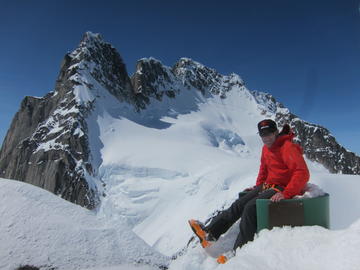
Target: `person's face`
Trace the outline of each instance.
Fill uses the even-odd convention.
[[[272,146],[275,141],[277,136],[277,132],[272,132],[274,133],[271,133],[261,136],[261,138],[264,144],[269,148]]]

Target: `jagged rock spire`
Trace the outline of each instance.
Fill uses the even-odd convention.
[[[80,84],[87,84],[88,88],[92,89],[92,84],[85,80],[90,75],[110,93],[119,100],[129,102],[133,101],[135,94],[132,87],[130,79],[127,72],[126,67],[120,55],[112,45],[103,40],[100,34],[94,34],[90,32],[86,32],[78,47],[71,53],[66,55],[64,61],[60,75],[60,77],[66,74],[71,75],[66,78],[74,81]],[[98,93],[95,95],[102,95]]]

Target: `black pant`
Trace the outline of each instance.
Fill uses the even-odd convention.
[[[240,226],[240,231],[233,248],[235,250],[237,248],[242,246],[249,241],[252,241],[256,232],[257,228],[256,203],[256,199],[268,199],[272,197],[277,191],[270,189],[263,190],[263,186],[257,186],[256,188],[250,191],[245,195],[236,200],[229,208],[221,212],[211,220],[210,224],[206,226],[206,230],[215,238],[217,239],[223,234],[241,217]]]

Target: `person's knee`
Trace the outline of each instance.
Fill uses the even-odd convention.
[[[244,209],[243,216],[252,216],[256,215],[256,204],[252,203],[249,203],[245,205]]]
[[[238,200],[236,201],[226,210],[230,215],[237,216],[237,218],[240,218],[241,214],[243,211],[244,205],[245,204]]]

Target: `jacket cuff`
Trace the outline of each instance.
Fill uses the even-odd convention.
[[[285,191],[283,191],[282,194],[283,194],[285,199],[290,199],[294,196]]]

